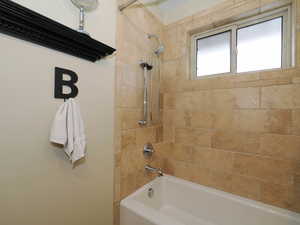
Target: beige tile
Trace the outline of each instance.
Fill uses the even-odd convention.
[[[164,125],[160,124],[155,128],[156,130],[156,142],[163,142],[163,126]]]
[[[192,122],[191,121],[192,117],[192,113],[189,111],[176,110],[174,114],[174,124],[175,128],[184,128],[191,127]]]
[[[173,141],[175,137],[174,117],[175,111],[176,110],[164,110],[163,115],[163,141]]]
[[[198,184],[209,186],[210,182],[210,169],[200,166],[197,164],[189,164],[189,168],[191,176],[191,181]]]
[[[300,97],[300,84],[294,84],[293,87],[293,97],[294,107],[299,109],[300,107],[300,100],[299,95]]]
[[[114,215],[113,222],[114,225],[120,225],[120,204],[118,203],[114,203],[114,207],[113,214]]]
[[[187,163],[180,161],[173,161],[176,162],[172,165],[176,165],[174,167],[174,175],[180,178],[188,180],[191,180],[191,176],[188,165]]]
[[[221,130],[227,130],[225,129],[231,130],[233,129],[234,121],[234,110],[232,109],[226,109],[222,110],[220,109],[212,112],[213,116],[213,118],[212,125],[214,129]]]
[[[138,121],[142,119],[143,114],[142,110],[130,110],[122,109],[121,121],[122,125],[122,129],[124,130],[128,129],[139,128],[139,126]]]
[[[217,111],[227,110],[229,109],[233,109],[235,104],[235,99],[233,91],[229,89],[224,89],[226,90],[213,90],[212,93],[212,97],[213,109]]]
[[[258,72],[242,72],[244,73],[239,73],[233,76],[233,78],[236,83],[240,82],[244,82],[257,81],[260,79],[260,73]]]
[[[114,202],[119,202],[121,199],[121,178],[120,167],[115,167],[114,170]]]
[[[187,111],[202,111],[212,109],[213,105],[214,105],[212,99],[211,92],[209,91],[200,91],[198,92],[189,92],[181,93],[176,95],[176,109]]]
[[[300,49],[300,38],[299,40],[300,32],[300,26],[298,23],[296,26],[297,33],[296,31],[297,36],[296,41],[296,58],[295,62],[296,60],[296,65],[299,66],[300,64],[300,53],[299,55]],[[298,11],[297,14],[299,14],[298,12],[300,11]],[[299,17],[298,18],[299,20]]]
[[[114,154],[114,162],[115,162],[114,166],[116,167],[120,167],[120,163],[122,154],[121,150],[120,152]]]
[[[115,127],[114,138],[114,152],[117,153],[121,152],[121,123],[122,117],[121,110],[117,109],[114,111],[116,112],[115,115],[114,120],[115,118],[115,125],[114,129]]]
[[[291,210],[292,210],[299,213],[300,211],[300,175],[295,175],[294,180],[293,191],[292,189],[293,193],[293,204],[291,208]]]
[[[212,17],[214,22],[214,26],[220,26],[233,22],[234,18],[235,13],[236,15],[235,8],[235,4],[234,0],[225,0],[227,1],[222,1],[216,4],[215,7],[209,8],[208,7],[208,12]]]
[[[174,123],[176,128],[185,128],[189,127],[194,128],[205,128],[209,129],[214,127],[213,126],[215,120],[214,115],[212,112],[208,111],[188,111],[176,110],[174,117]]]
[[[211,131],[205,129],[189,128],[183,129],[182,129],[179,128],[175,129],[175,143],[178,143],[188,145],[193,145],[201,147],[210,147],[211,145]]]
[[[188,48],[185,47],[187,46],[179,46],[179,51],[186,55],[181,55],[181,56],[178,60],[178,62],[176,74],[176,78],[180,80],[181,81],[191,78],[189,77],[189,73],[190,67],[189,69],[190,64],[187,55]]]
[[[187,85],[187,88],[184,88],[183,91],[193,91],[191,90],[195,91],[208,90],[212,89],[212,85],[213,81],[210,79],[201,79],[197,80],[189,80],[188,83],[190,86]],[[184,86],[184,83],[181,82],[181,86]]]
[[[238,152],[257,153],[259,152],[259,134],[255,133],[246,132],[238,131],[218,130],[213,134],[212,139],[212,146],[213,148],[226,150]]]
[[[292,114],[291,110],[269,110],[267,113],[267,118],[268,116],[267,122],[265,126],[267,132],[281,134],[290,134],[292,129]]]
[[[300,135],[300,110],[293,110],[292,115],[292,133],[296,135]]]
[[[260,151],[262,155],[270,156],[276,158],[283,159],[298,160],[300,161],[300,136],[284,135],[266,134],[261,137],[261,146]]]
[[[215,120],[215,116],[214,116],[213,112],[209,111],[192,111],[191,114],[190,122],[190,126],[194,128],[205,128],[210,129],[208,128],[213,128],[213,125]]]
[[[292,80],[293,83],[298,84],[300,83],[300,77],[294,77]]]
[[[127,130],[129,131],[124,131],[122,132],[121,143],[122,152],[125,151],[134,151],[136,148],[136,131],[134,130]]]
[[[298,97],[295,96],[299,95],[299,86],[295,84],[296,85],[286,85],[276,86],[266,87],[262,88],[262,103],[261,103],[263,108],[286,109],[291,109],[299,107],[300,103],[300,101]]]
[[[234,119],[232,128],[235,130],[239,130],[249,132],[255,132],[262,133],[264,132],[282,134],[287,134],[291,133],[292,119],[291,110],[257,110],[259,109],[252,110],[244,109],[242,110],[234,110],[233,115]]]
[[[175,169],[176,162],[175,161],[169,158],[167,158],[165,162],[165,168],[164,166],[165,172],[166,173],[170,175],[173,175],[174,177]]]
[[[264,79],[254,81],[238,82],[235,83],[235,87],[240,88],[261,87],[265,87],[279,85],[286,85],[291,83],[291,78],[278,78],[276,79],[270,79],[262,80]]]
[[[193,19],[192,24],[190,28],[190,31],[194,33],[197,32],[211,29],[212,27],[213,29],[213,20],[212,16],[204,15],[200,13],[193,15]]]
[[[176,94],[176,99],[175,106],[177,110],[187,111],[191,111],[195,107],[194,96],[195,93],[189,92],[185,93],[182,93]]]
[[[162,67],[162,79],[165,80],[176,79],[177,77],[177,69],[179,62],[178,60],[167,60],[169,61],[164,61]]]
[[[233,89],[233,92],[235,100],[235,108],[246,109],[252,109],[259,108],[260,101],[259,103],[260,95],[259,88],[235,88],[237,89]]]
[[[225,76],[223,77],[219,76],[221,77],[208,78],[212,80],[211,84],[211,88],[214,89],[229,89],[234,88],[235,84],[233,77],[234,76]]]
[[[137,189],[154,178],[152,175],[144,174],[144,165],[148,162],[143,156],[141,151],[142,147],[146,142],[150,141],[155,143],[162,140],[162,126],[160,125],[142,128],[136,123],[142,118],[143,96],[143,79],[142,72],[137,62],[141,59],[145,58],[157,45],[154,41],[147,38],[145,33],[154,33],[162,36],[163,25],[150,13],[143,7],[135,7],[129,9],[118,15],[117,22],[118,23],[117,44],[118,51],[117,55],[116,74],[116,104],[119,108],[116,114],[116,131],[115,140],[118,151],[115,155],[115,199],[116,203]],[[158,85],[159,77],[153,73],[153,88],[155,91],[152,96],[158,100]],[[119,224],[119,215],[117,205],[115,203],[115,225]],[[155,157],[151,163],[156,166],[161,165],[161,160]],[[156,150],[162,151],[168,148],[159,146]],[[152,107],[158,108],[157,102],[153,102]],[[172,89],[172,82],[168,82],[170,89]],[[152,117],[157,119],[157,114],[153,113]]]
[[[142,147],[143,146],[147,143],[157,143],[157,137],[156,128],[150,127],[148,128],[140,128],[136,130],[136,143],[138,148]]]
[[[232,175],[232,193],[236,194],[237,195],[242,196],[247,198],[256,200],[260,200],[261,189],[261,185],[260,181],[256,179],[243,176],[234,175],[233,177]]]
[[[125,85],[123,86],[122,86],[121,90],[120,103],[122,107],[129,107],[133,108],[137,107],[138,103],[138,96],[137,89],[134,87]]]
[[[179,144],[172,144],[171,146],[172,150],[170,156],[173,160],[180,161],[188,162],[192,161],[193,154],[193,147],[189,145]]]
[[[122,64],[122,67],[118,69],[120,69],[120,74],[122,77],[122,84],[128,86],[136,87],[139,86],[141,87],[142,83],[142,77],[140,73],[140,67],[137,66],[139,65],[134,66],[130,64]]]
[[[266,128],[265,126],[267,122],[268,117],[267,112],[266,110],[235,110],[234,113],[234,129],[249,132],[265,132]]]
[[[163,57],[164,60],[173,60],[179,57],[178,53],[177,42],[178,39],[177,34],[177,27],[175,26],[173,27],[171,27],[164,30],[164,37],[165,51]]]
[[[174,109],[175,107],[175,105],[176,99],[174,94],[166,93],[168,94],[164,94],[163,103],[164,110],[165,109]]]
[[[262,188],[261,199],[264,203],[274,205],[282,208],[286,208],[291,209],[293,205],[294,200],[293,199],[292,189],[291,186],[281,185],[276,185],[269,183],[262,183]]]
[[[234,164],[233,169],[235,174],[243,175],[248,176],[255,178],[260,179],[267,182],[271,182],[275,184],[291,184],[293,180],[292,174],[294,165],[291,161],[285,160],[278,160],[256,156],[249,155],[243,154],[234,154]]]
[[[177,80],[169,80],[167,81],[161,80],[161,89],[162,93],[175,93],[178,89],[178,84]]]
[[[214,188],[228,192],[231,192],[232,188],[232,174],[220,171],[215,171],[211,170],[210,175],[209,186],[213,187]]]
[[[293,69],[274,69],[276,70],[264,71],[260,72],[260,79],[265,80],[278,80],[280,81],[282,79],[292,79],[294,76],[295,70]]]
[[[225,151],[207,148],[200,148],[194,147],[193,151],[192,158],[193,163],[204,168],[220,171],[224,171],[231,172],[233,167],[233,153]]]
[[[234,0],[234,10],[235,14],[247,13],[252,10],[257,9],[260,7],[260,0],[250,0],[252,1],[246,0]]]
[[[155,156],[162,159],[168,158],[172,156],[173,147],[173,143],[169,142],[162,142],[154,144],[153,144],[155,151]]]
[[[270,7],[281,6],[285,4],[291,3],[290,2],[290,0],[261,0],[261,6],[269,5]]]
[[[132,174],[126,177],[121,179],[121,198],[123,199],[127,197],[129,195],[135,191],[136,182],[136,178],[135,174]]]
[[[122,185],[123,179],[127,177],[131,174],[135,172],[136,172],[138,162],[137,161],[137,157],[134,156],[137,156],[137,151],[129,151],[131,152],[125,151],[127,152],[122,152],[122,154],[120,162],[120,167],[121,185],[121,189],[122,189]],[[122,190],[120,191],[122,192]],[[128,163],[129,162],[131,163]]]

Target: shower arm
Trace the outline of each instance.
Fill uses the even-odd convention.
[[[130,0],[126,3],[122,4],[119,6],[119,10],[122,11],[131,5],[138,1],[139,0]]]

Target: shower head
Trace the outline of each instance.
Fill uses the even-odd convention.
[[[157,35],[153,34],[149,34],[147,35],[149,39],[155,38],[159,44],[158,48],[154,50],[154,53],[158,56],[164,52],[165,48],[160,39]]]
[[[86,11],[90,11],[97,8],[98,4],[98,0],[71,0],[72,3],[78,8],[80,13],[79,20],[79,27],[78,32],[80,32],[89,35],[85,30],[85,13]]]
[[[72,3],[80,9],[81,8],[85,10],[86,11],[90,11],[96,8],[97,8],[98,4],[98,0],[71,0]]]
[[[164,45],[161,44],[154,52],[156,55],[159,55],[163,53],[165,49]]]

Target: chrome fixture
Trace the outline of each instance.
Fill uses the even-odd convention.
[[[151,173],[155,173],[158,174],[159,178],[160,177],[164,175],[161,169],[150,167],[152,166],[146,165],[145,168],[146,171]]]
[[[132,0],[128,1],[128,2],[123,4],[119,6],[119,10],[122,11],[131,5],[138,1],[139,0]]]
[[[149,158],[153,155],[154,151],[154,148],[152,144],[151,143],[147,143],[144,147],[143,152],[144,156],[148,158]]]
[[[159,44],[160,45],[156,48],[158,49],[155,49],[154,53],[158,56],[164,52],[165,50],[165,48],[160,39],[157,35],[153,34],[147,34],[148,38],[150,39],[155,38]]]
[[[149,198],[152,198],[154,195],[154,189],[153,188],[149,188],[147,193]]]
[[[85,13],[86,11],[90,11],[96,9],[98,5],[98,0],[71,0],[74,5],[79,8],[80,15],[79,16],[79,27],[78,31],[80,32],[88,35],[84,28],[85,28]]]
[[[141,62],[140,64],[144,71],[144,100],[143,104],[144,108],[143,116],[144,118],[138,122],[139,124],[139,125],[143,126],[147,125],[148,121],[148,115],[149,117],[148,111],[149,107],[148,84],[148,71],[152,70],[153,66],[148,64],[147,62]]]

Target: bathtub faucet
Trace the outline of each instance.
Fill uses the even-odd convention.
[[[163,176],[164,175],[161,169],[150,167],[152,166],[146,165],[145,168],[146,171],[153,173],[157,173],[159,177]]]

